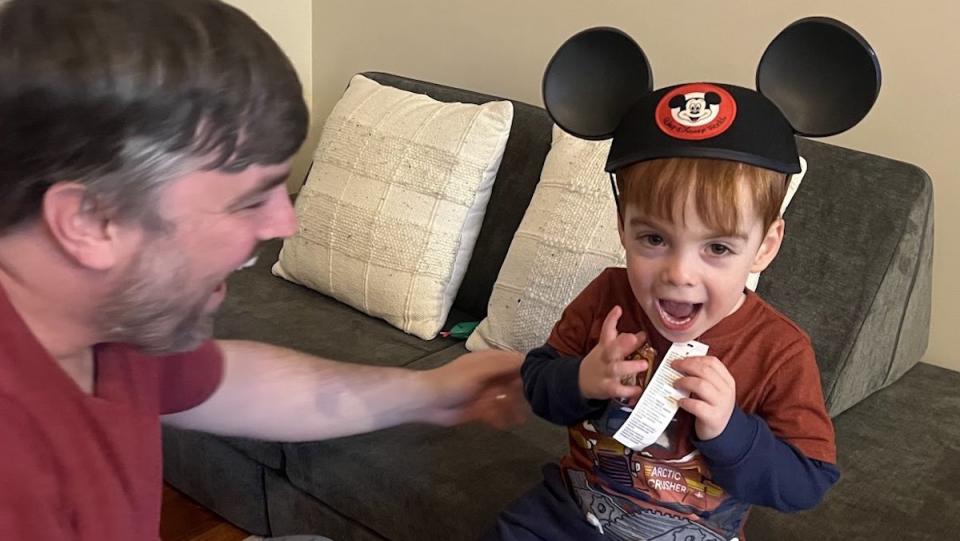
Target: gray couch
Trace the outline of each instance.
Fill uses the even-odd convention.
[[[841,480],[816,510],[788,516],[760,508],[753,513],[746,530],[750,539],[956,539],[960,534],[960,516],[955,496],[960,480],[960,374],[918,362],[927,345],[931,294],[932,188],[926,173],[910,164],[801,139],[801,151],[811,165],[788,214],[788,233],[780,256],[762,278],[758,292],[811,334],[821,368],[824,392],[837,429]],[[506,432],[475,425],[452,428],[412,425],[337,440],[302,444],[282,444],[223,438],[172,429],[164,429],[165,477],[171,484],[244,529],[257,534],[321,533],[338,540],[468,540],[488,529],[500,509],[540,479],[540,465],[558,459],[566,449],[565,429],[534,419]],[[255,268],[236,273],[216,329],[219,337],[261,340],[340,360],[421,369],[437,366],[465,352],[462,343],[449,339],[419,340],[322,295],[272,276],[269,270],[281,245],[274,241]],[[482,319],[496,275],[537,182],[550,141],[551,123],[543,109],[516,102],[514,126],[473,257],[449,322]],[[484,102],[493,97],[375,72],[367,75],[385,84],[426,94],[443,101]]]

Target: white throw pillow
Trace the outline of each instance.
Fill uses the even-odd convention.
[[[320,291],[420,338],[433,339],[444,324],[470,259],[511,128],[514,109],[509,101],[490,102],[482,105],[439,102],[428,97],[382,85],[357,74],[325,123],[311,172],[295,203],[301,229],[286,241],[273,271],[278,276]]]
[[[493,348],[514,350],[523,352],[543,344],[562,311],[576,295],[606,267],[624,265],[625,260],[617,229],[617,215],[609,178],[604,169],[610,145],[609,141],[587,141],[573,137],[554,126],[551,148],[546,158],[539,183],[511,244],[491,295],[487,316],[468,339],[466,347],[472,351]]]
[[[625,261],[617,230],[617,217],[609,178],[604,168],[610,145],[610,141],[587,141],[573,137],[554,126],[551,146],[541,174],[541,179],[510,247],[491,294],[487,316],[467,340],[466,347],[472,351],[494,348],[525,352],[543,344],[565,307],[607,266],[624,266]],[[786,208],[799,186],[803,173],[792,177],[782,209]],[[757,278],[752,275],[748,283],[755,287]],[[806,171],[806,162],[801,158],[802,169]]]

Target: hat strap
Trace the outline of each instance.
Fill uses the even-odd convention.
[[[618,221],[622,227],[623,217],[622,210],[620,202],[619,192],[616,181],[615,174],[611,172],[608,172],[611,184],[612,191],[616,206],[618,218]]]

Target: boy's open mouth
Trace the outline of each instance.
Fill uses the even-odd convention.
[[[656,303],[660,318],[668,330],[679,332],[688,330],[693,324],[702,307],[702,303],[693,303],[676,301],[665,299],[657,299]]]

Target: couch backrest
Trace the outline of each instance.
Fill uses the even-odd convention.
[[[797,322],[812,338],[820,366],[825,395],[833,413],[838,413],[873,391],[894,381],[919,359],[926,347],[929,319],[932,230],[932,187],[927,174],[913,165],[828,144],[799,139],[800,150],[809,165],[801,186],[786,214],[786,237],[778,258],[762,276],[758,290],[762,297]],[[478,318],[484,317],[492,288],[511,241],[535,189],[550,142],[552,122],[542,108],[514,101],[516,117],[475,250],[454,307]],[[431,96],[439,101],[477,103],[501,98],[381,73],[367,73],[380,83]]]

